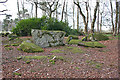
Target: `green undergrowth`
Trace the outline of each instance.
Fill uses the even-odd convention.
[[[50,63],[55,64],[56,61],[59,60],[66,62],[67,59],[65,57],[61,56],[58,56],[53,55],[49,56],[22,56],[16,57],[17,60],[21,60],[26,61],[26,64],[28,64],[32,61],[30,60],[36,59],[37,60],[41,60],[42,62],[43,58],[45,60],[49,60]],[[53,58],[54,58],[54,59],[53,60]]]
[[[64,52],[58,49],[55,50],[52,50],[51,53],[62,53]]]
[[[68,43],[71,44],[76,44],[80,46],[89,47],[96,48],[94,47],[101,48],[106,47],[106,46],[96,41],[92,42],[93,41],[89,42],[85,42],[80,40],[72,40]]]
[[[56,49],[51,51],[51,53],[66,53],[64,54],[69,53],[82,53],[86,52],[77,47],[71,47],[65,46],[67,47],[64,47],[60,49]]]
[[[86,60],[86,63],[94,67],[95,68],[100,69],[101,68],[103,64],[101,63],[95,62],[97,61],[90,60]]]

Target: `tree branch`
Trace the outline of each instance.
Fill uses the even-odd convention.
[[[5,10],[0,11],[1,12],[9,11],[7,9]]]
[[[0,3],[5,3],[9,0],[4,0],[6,1],[0,1]]]

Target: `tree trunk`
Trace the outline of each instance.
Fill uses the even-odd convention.
[[[31,3],[32,7],[31,5],[31,17],[33,17],[33,3]]]
[[[21,20],[20,15],[19,5],[19,1],[17,0],[17,4],[18,12],[19,22]]]
[[[116,12],[115,25],[115,30],[113,35],[116,36],[117,31],[118,19],[118,4],[117,0],[116,1]]]
[[[112,27],[112,31],[114,34],[114,27],[113,16],[113,10],[112,1],[110,0],[111,12],[111,17]]]
[[[120,29],[120,4],[119,7],[119,21],[118,30],[117,34],[119,35],[120,31],[119,33]]]
[[[66,2],[66,9],[65,18],[65,22],[68,22],[67,10],[68,6],[67,8],[68,4],[68,2]]]
[[[38,3],[36,2],[34,2],[35,6],[35,16],[37,19],[37,7]]]
[[[102,33],[102,14],[101,12],[101,16],[100,25],[100,33]]]
[[[63,19],[64,12],[65,4],[65,0],[64,0],[63,9],[62,7],[62,11],[61,22]]]
[[[73,3],[73,29],[75,29],[75,25],[74,14],[75,7]]]
[[[92,39],[93,40],[95,40],[94,35],[94,26],[96,19],[96,15],[99,4],[99,2],[96,2],[96,5],[94,11],[94,15],[93,20],[91,26]]]
[[[82,16],[85,27],[85,34],[89,33],[88,32],[87,27],[88,27],[88,23],[86,22],[86,18],[82,11],[82,10],[79,4],[75,2],[73,3],[76,4],[78,6],[80,13],[81,17]]]
[[[97,24],[97,32],[101,32],[99,30],[99,5],[98,8],[98,13]]]
[[[77,6],[77,29],[79,32],[79,8]]]

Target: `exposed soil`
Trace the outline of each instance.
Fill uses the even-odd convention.
[[[44,48],[44,52],[38,53],[28,53],[21,51],[17,50],[18,46],[9,46],[14,49],[12,50],[6,50],[4,46],[6,44],[10,43],[7,38],[8,37],[3,37],[5,38],[2,38],[4,42],[2,44],[2,63],[3,71],[2,71],[4,79],[5,78],[118,78],[118,40],[116,39],[104,41],[98,41],[108,47],[104,48],[91,48],[74,45],[69,45],[56,47],[48,48]],[[56,64],[52,64],[47,60],[43,59],[41,60],[37,60],[33,59],[29,64],[26,64],[24,60],[17,60],[16,57],[23,56],[32,56],[30,55],[35,56],[33,55],[42,56],[46,56],[50,55],[61,56],[66,57],[67,61],[58,60],[54,63]],[[80,48],[83,52],[84,53],[73,53],[68,50],[63,50],[67,47],[76,47]],[[56,50],[54,49],[60,49],[64,51],[65,52],[59,53],[51,53],[52,50]],[[20,70],[16,71],[17,73],[21,73],[21,76],[15,75],[14,76],[13,72],[18,69]],[[21,38],[25,38],[27,37],[23,37]],[[31,38],[30,36],[29,38]]]

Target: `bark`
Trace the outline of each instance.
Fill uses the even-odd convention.
[[[65,0],[64,0],[63,9],[62,7],[62,11],[61,22],[63,19],[63,17],[65,5]]]
[[[23,1],[23,3],[21,0],[22,8],[23,11],[22,12],[22,16],[25,20],[25,13],[24,4],[24,0]]]
[[[77,29],[79,32],[79,8],[77,8]]]
[[[118,2],[116,0],[116,12],[115,25],[115,30],[113,34],[115,37],[117,32],[118,19]]]
[[[112,1],[110,0],[110,4],[111,10],[111,17],[112,27],[112,31],[114,34],[114,27],[113,16],[113,10]]]
[[[34,2],[35,6],[35,16],[37,19],[37,11],[38,3],[36,2]]]
[[[119,35],[120,31],[120,5],[119,8],[119,23],[118,30],[117,34]]]
[[[98,13],[97,24],[97,32],[101,32],[99,30],[99,5],[98,8]]]
[[[19,1],[17,0],[17,4],[18,12],[19,22],[21,20],[20,15],[19,5]]]
[[[31,3],[32,7],[31,5],[31,17],[33,17],[33,3]]]
[[[75,5],[73,3],[73,29],[75,29],[75,24],[74,15]]]
[[[65,22],[68,22],[67,10],[68,6],[67,8],[68,4],[68,1],[66,4],[66,9],[65,18]]]
[[[94,27],[96,19],[97,10],[99,5],[99,2],[96,2],[96,5],[94,11],[94,15],[93,20],[91,24],[91,30],[92,36],[92,40],[96,40],[94,38]]]
[[[101,16],[100,25],[100,34],[102,31],[102,14],[101,12]]]

